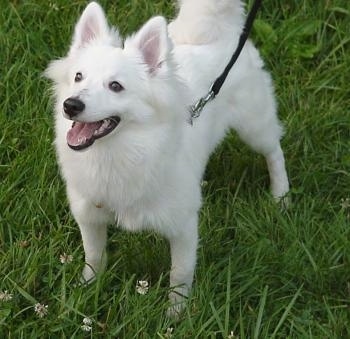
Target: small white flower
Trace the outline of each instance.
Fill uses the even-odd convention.
[[[43,304],[38,303],[34,305],[34,310],[37,315],[41,318],[45,317],[48,313],[48,305],[45,305]]]
[[[172,338],[173,334],[173,328],[171,327],[169,327],[164,335],[164,337],[168,339]]]
[[[84,325],[88,325],[88,326],[92,325],[92,320],[90,318],[86,317],[83,319],[83,321]]]
[[[73,260],[73,256],[71,255],[69,255],[65,253],[61,254],[59,258],[61,263],[63,264],[67,264],[72,262]]]
[[[90,332],[92,329],[92,320],[90,318],[86,317],[83,320],[83,325],[81,327],[82,330],[86,332]]]
[[[140,280],[138,281],[137,282],[136,289],[137,293],[144,295],[147,294],[149,289],[149,285],[147,281]]]
[[[86,332],[90,332],[92,329],[92,327],[87,325],[83,325],[82,324],[81,329]]]
[[[0,301],[2,301],[6,302],[12,300],[13,296],[14,295],[10,293],[6,290],[4,291],[0,291]]]

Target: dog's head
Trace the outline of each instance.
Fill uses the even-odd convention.
[[[171,44],[167,32],[167,25],[164,17],[153,17],[134,35],[126,40],[122,48],[122,42],[116,30],[109,28],[102,8],[96,3],[92,2],[85,9],[76,26],[71,46],[67,56],[50,64],[46,72],[47,76],[54,81],[57,100],[57,112],[66,119],[72,120],[72,124],[67,133],[67,143],[73,149],[78,150],[87,148],[97,140],[128,126],[137,126],[157,124],[179,118],[178,109],[180,99],[183,93],[182,87],[174,76],[170,58]]]

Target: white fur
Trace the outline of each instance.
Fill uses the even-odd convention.
[[[270,75],[263,70],[261,58],[251,42],[247,43],[217,98],[207,105],[201,116],[190,127],[187,107],[205,94],[213,81],[227,63],[236,46],[244,21],[241,0],[181,0],[179,16],[169,25],[169,36],[163,17],[152,18],[135,35],[126,39],[124,49],[116,32],[108,27],[102,9],[95,2],[88,5],[77,25],[69,53],[64,59],[53,61],[48,68],[47,75],[53,80],[56,97],[56,147],[59,161],[66,184],[71,209],[81,231],[85,253],[86,266],[83,272],[84,279],[89,280],[103,268],[105,260],[106,225],[114,222],[128,230],[154,229],[162,234],[170,241],[172,261],[170,284],[174,289],[170,296],[173,312],[181,309],[183,300],[191,287],[196,259],[198,211],[201,205],[200,182],[209,156],[230,128],[234,129],[247,144],[266,157],[271,180],[272,193],[276,199],[285,195],[289,188],[280,141],[282,130],[276,114],[276,106]],[[85,151],[73,151],[66,144],[66,134],[72,123],[63,116],[62,102],[70,96],[78,96],[85,103],[86,109],[79,117],[80,121],[91,122],[117,114],[122,118],[119,126],[110,135],[98,140]],[[117,80],[126,88],[121,93],[114,93],[108,89],[108,82]],[[85,80],[74,84],[74,74],[81,71]]]

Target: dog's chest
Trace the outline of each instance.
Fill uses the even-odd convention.
[[[157,182],[147,179],[144,171],[134,171],[130,170],[126,175],[116,168],[112,169],[103,166],[96,168],[90,164],[79,163],[86,169],[81,171],[66,169],[65,174],[67,181],[67,185],[73,185],[80,195],[95,207],[98,212],[105,211],[113,216],[115,224],[130,231],[135,231],[147,228],[158,228],[163,224],[162,217],[163,211],[166,207],[159,197],[162,193]]]

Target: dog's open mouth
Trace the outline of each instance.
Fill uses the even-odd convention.
[[[66,139],[69,147],[75,150],[81,150],[86,148],[92,145],[96,139],[102,138],[112,132],[116,128],[120,121],[120,119],[117,115],[113,117],[94,122],[84,122],[74,121],[70,130],[68,131]]]

